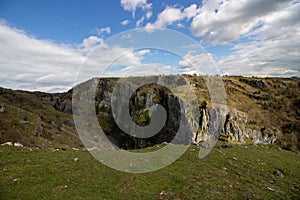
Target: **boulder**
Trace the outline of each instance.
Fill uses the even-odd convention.
[[[5,107],[2,105],[0,105],[0,113],[4,112],[5,111]]]

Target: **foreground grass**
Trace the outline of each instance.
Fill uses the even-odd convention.
[[[35,148],[31,151],[25,148],[2,146],[0,148],[0,199],[298,199],[300,195],[300,155],[270,146],[233,146],[229,148],[222,148],[219,143],[205,159],[197,159],[199,149],[192,145],[183,156],[171,165],[158,171],[144,174],[133,174],[116,171],[103,165],[91,156],[88,152],[83,150],[77,151],[68,150],[64,151],[39,150]],[[275,175],[276,169],[283,173],[283,178]],[[75,157],[80,159],[77,162],[73,161]]]

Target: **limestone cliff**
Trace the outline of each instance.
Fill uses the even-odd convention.
[[[234,143],[249,144],[265,143],[263,144],[275,143],[283,148],[291,150],[300,150],[300,78],[294,78],[285,79],[279,78],[222,77],[226,91],[227,99],[226,109],[219,110],[211,102],[210,95],[204,77],[186,75],[186,82],[176,76],[164,78],[166,82],[173,83],[183,91],[188,91],[184,85],[188,83],[196,95],[198,112],[190,106],[182,106],[190,97],[179,92],[172,92],[167,88],[153,83],[136,89],[129,99],[129,107],[130,117],[137,126],[145,127],[151,123],[151,117],[155,110],[155,105],[161,105],[165,108],[167,115],[166,122],[159,133],[149,138],[140,138],[129,135],[116,125],[116,121],[125,120],[120,117],[114,118],[112,111],[112,93],[119,79],[115,78],[92,79],[75,87],[83,89],[79,95],[82,101],[93,108],[90,114],[96,112],[99,123],[108,138],[117,146],[121,148],[141,148],[165,142],[190,143],[200,144],[212,135],[214,138]],[[16,91],[0,88],[0,103],[1,107],[0,118],[0,143],[11,141],[21,143],[27,146],[52,147],[77,147],[82,146],[72,120],[72,100],[73,90],[58,94],[51,94],[36,92]],[[184,118],[183,125],[190,126],[190,131],[183,137],[173,139],[179,129],[179,120]],[[83,98],[92,88],[94,98],[88,99]],[[125,87],[123,93],[128,93],[130,89]],[[92,140],[99,141],[96,134]],[[216,121],[222,122],[216,125]]]
[[[97,92],[96,96],[95,109],[99,117],[99,121],[109,137],[115,144],[122,148],[141,148],[164,142],[171,142],[179,127],[178,121],[180,121],[180,117],[190,120],[192,119],[186,116],[179,116],[183,113],[180,110],[180,99],[165,88],[153,85],[138,89],[132,96],[129,104],[131,117],[137,124],[146,126],[150,123],[149,110],[148,108],[155,104],[161,104],[167,110],[168,118],[166,124],[158,134],[149,138],[137,138],[130,136],[120,129],[115,122],[122,119],[114,119],[111,112],[111,97],[113,89],[117,81],[109,80],[99,80]],[[198,129],[187,133],[187,138],[183,138],[187,143],[191,142],[196,144],[200,144],[211,134],[216,134],[214,138],[234,143],[265,144],[275,143],[281,138],[282,132],[276,127],[269,124],[257,123],[256,119],[249,116],[246,112],[240,111],[234,108],[229,108],[225,110],[220,110],[216,111],[214,107],[208,106],[206,102],[203,102],[198,105],[200,115],[197,122]],[[213,127],[216,120],[221,121],[218,133],[212,133],[211,128]],[[124,86],[123,91],[125,95],[130,92],[125,88],[129,88]],[[258,87],[263,87],[263,82],[257,82]],[[217,114],[222,118],[216,119],[216,112],[222,112]],[[256,84],[253,80],[250,84]]]
[[[225,115],[226,117],[223,123],[222,131],[221,131],[219,139],[235,143],[250,143],[259,144],[257,143],[266,144],[275,143],[281,137],[282,133],[277,128],[273,127],[268,127],[255,125],[249,118],[246,113],[233,109],[228,111]],[[205,108],[201,108],[200,128],[198,133],[194,139],[195,143],[198,144],[204,141],[207,133],[209,129],[209,122],[214,119],[211,117],[210,112],[211,109]]]

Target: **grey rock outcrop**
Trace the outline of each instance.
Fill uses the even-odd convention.
[[[265,85],[264,81],[260,80],[254,80],[256,79],[252,80],[250,80],[243,78],[241,78],[238,80],[249,85],[255,88],[260,88],[260,89],[265,87]]]
[[[281,137],[281,132],[277,129],[273,127],[261,127],[255,124],[248,118],[247,114],[233,109],[226,112],[226,117],[223,123],[223,128],[219,129],[220,135],[220,139],[225,140],[229,142],[240,143],[253,143],[257,144],[260,143],[265,144],[269,144],[273,143]],[[213,117],[212,112],[213,108],[209,109],[201,109],[200,126],[198,133],[194,139],[195,143],[200,143],[204,141],[207,134],[211,133],[210,127],[212,126],[212,122],[216,121],[216,117]],[[224,112],[223,114],[219,116],[224,116]]]
[[[106,130],[107,137],[117,146],[121,148],[141,148],[165,142],[171,142],[183,144],[189,144],[191,143],[200,144],[211,139],[215,140],[219,139],[234,143],[259,143],[266,144],[273,143],[280,138],[281,133],[277,128],[260,126],[248,117],[246,113],[233,109],[228,110],[218,107],[207,108],[206,106],[199,106],[199,115],[195,118],[191,117],[197,112],[188,106],[184,106],[184,101],[165,89],[155,86],[144,89],[139,89],[134,92],[131,97],[126,97],[126,100],[130,98],[129,109],[130,116],[124,118],[124,115],[119,115],[113,116],[112,111],[112,104],[118,97],[113,96],[114,89],[118,81],[114,80],[96,79],[91,79],[89,84],[76,86],[81,88],[83,98],[90,90],[95,91],[95,100],[91,99],[82,99],[80,100],[95,107],[96,114],[102,116],[102,121],[99,121],[101,126]],[[134,131],[136,124],[142,126],[146,126],[150,123],[151,113],[155,112],[154,108],[156,104],[162,105],[165,109],[168,116],[165,124],[159,133],[149,138],[144,138],[134,137],[118,126],[119,123],[123,124],[126,130]],[[187,131],[184,137],[180,137],[176,136],[180,125],[188,126],[192,124],[191,131]],[[125,84],[120,92],[125,96],[130,94],[130,86]],[[246,82],[253,87],[264,87],[264,82]],[[59,104],[61,110],[68,110],[68,104],[63,102]],[[123,106],[128,106],[128,102],[119,101],[119,109]],[[120,114],[121,110],[118,110],[114,112]],[[132,120],[137,123],[132,125]],[[186,115],[186,113],[192,113],[192,115]]]

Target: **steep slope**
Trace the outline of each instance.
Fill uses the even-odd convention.
[[[56,110],[58,101],[61,101],[69,96],[68,93],[58,94],[50,94],[38,92],[15,91],[7,89],[0,88],[0,104],[2,109],[0,113],[0,143],[9,142],[18,142],[26,146],[34,146],[42,148],[50,147],[57,148],[63,148],[78,147],[82,146],[75,129],[72,117],[71,113],[71,106],[70,110],[60,107],[66,113]]]
[[[276,143],[285,149],[294,150],[300,150],[300,78],[294,78],[286,79],[276,78],[222,77],[227,97],[227,111],[224,115],[224,122],[220,139],[236,143]],[[72,119],[72,90],[59,94],[50,94],[37,92],[14,91],[0,88],[0,144],[9,141],[21,143],[27,146],[52,147],[82,147]],[[131,98],[130,109],[131,116],[138,125],[148,125],[151,113],[146,107],[155,103],[162,104],[169,112],[168,123],[159,134],[146,140],[129,136],[120,130],[114,121],[111,112],[111,94],[118,79],[108,78],[106,79],[93,79],[76,87],[81,87],[92,82],[97,89],[95,101],[91,102],[95,107],[100,125],[111,140],[118,146],[122,148],[141,148],[164,142],[170,142],[176,131],[176,112],[178,115],[178,100],[181,94],[173,94],[166,89],[153,85],[140,88]],[[197,96],[200,112],[199,129],[191,138],[192,142],[201,143],[205,138],[210,123],[213,119],[210,115],[212,108],[208,91],[204,77],[185,75]],[[173,75],[172,79],[179,82],[180,79]]]
[[[280,139],[277,141],[283,148],[296,150],[300,148],[300,78],[268,78],[238,77],[222,77],[226,91],[227,96],[228,116],[227,114],[228,120],[224,128],[228,130],[230,127],[236,129],[227,134],[227,136],[233,133],[233,136],[243,135],[245,133],[245,129],[255,130],[262,133],[262,135],[275,134],[280,131],[281,135]],[[190,76],[186,76],[195,86],[195,91],[199,97],[199,101],[205,101],[210,102],[205,83],[202,77]]]

